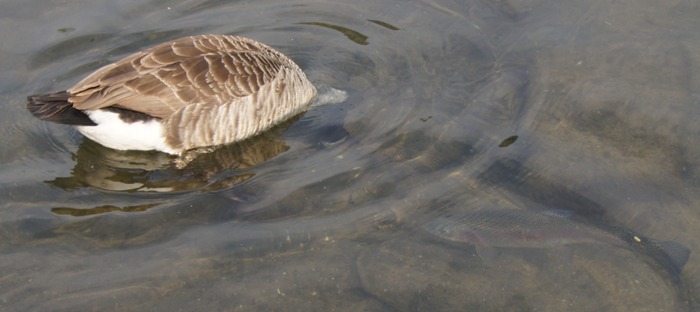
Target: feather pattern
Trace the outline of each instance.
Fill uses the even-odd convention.
[[[248,38],[223,35],[201,35],[179,39],[154,46],[99,69],[66,91],[67,98],[55,109],[41,106],[58,103],[54,100],[42,100],[42,95],[30,97],[27,108],[36,116],[42,119],[61,122],[56,113],[70,108],[88,113],[92,111],[107,109],[128,111],[149,116],[161,123],[161,134],[165,148],[155,148],[170,153],[181,153],[189,149],[206,146],[219,145],[239,141],[264,131],[304,110],[316,93],[316,89],[292,60],[268,46]],[[107,139],[97,139],[86,132],[92,133],[96,130],[82,131],[89,127],[83,124],[77,129],[103,145],[122,149],[130,144],[113,144]],[[128,147],[132,149],[152,149],[153,147]],[[41,114],[42,110],[54,115]]]

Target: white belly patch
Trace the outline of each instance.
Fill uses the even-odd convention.
[[[132,123],[127,123],[120,119],[118,113],[98,109],[83,111],[98,125],[94,126],[76,126],[77,130],[87,137],[107,147],[120,150],[157,150],[172,154],[178,154],[165,144],[161,122],[157,119],[153,119],[145,122],[139,121]]]

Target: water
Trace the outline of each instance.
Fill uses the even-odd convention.
[[[4,113],[0,117],[0,291],[2,309],[29,310],[318,310],[643,311],[690,311],[698,308],[700,273],[696,253],[700,244],[698,154],[700,37],[697,33],[699,6],[691,1],[639,2],[577,1],[239,1],[7,1],[0,4],[0,97]],[[343,104],[320,106],[256,139],[209,154],[181,170],[168,166],[169,158],[161,154],[111,151],[84,139],[73,129],[36,120],[24,108],[26,95],[66,89],[99,67],[154,44],[187,35],[206,33],[239,34],[264,42],[293,58],[314,82],[349,92]],[[495,263],[484,264],[471,246],[444,242],[424,231],[422,225],[440,216],[490,207],[571,210],[593,221],[630,229],[652,238],[681,242],[693,252],[677,287],[658,268],[629,251],[605,245],[577,245],[569,262],[546,250],[512,249],[502,251]]]

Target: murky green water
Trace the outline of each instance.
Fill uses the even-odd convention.
[[[699,308],[700,180],[698,175],[700,91],[700,6],[692,1],[396,1],[23,1],[11,0],[0,3],[0,97],[4,113],[0,115],[0,306],[4,310],[88,310],[393,311],[421,310],[496,311],[691,311]],[[40,122],[24,110],[26,95],[66,89],[99,67],[154,44],[187,35],[206,33],[240,34],[264,42],[292,57],[314,82],[348,91],[347,102],[316,108],[262,136],[199,158],[184,169],[173,168],[166,154],[111,151],[85,139],[69,127]],[[656,263],[628,250],[606,245],[576,245],[568,261],[547,250],[502,249],[495,263],[483,263],[472,246],[443,241],[424,231],[423,224],[440,216],[496,207],[569,209],[594,221],[627,228],[653,238],[680,242],[694,251],[676,286]]]

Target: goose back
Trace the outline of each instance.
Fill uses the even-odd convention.
[[[85,111],[109,108],[117,108],[144,114],[161,120],[163,127],[163,135],[171,150],[182,151],[198,147],[225,144],[241,140],[265,130],[303,111],[317,92],[315,88],[296,64],[281,53],[266,45],[244,37],[221,35],[202,35],[183,38],[161,44],[134,54],[98,70],[67,90],[69,95],[68,101],[78,110]]]

